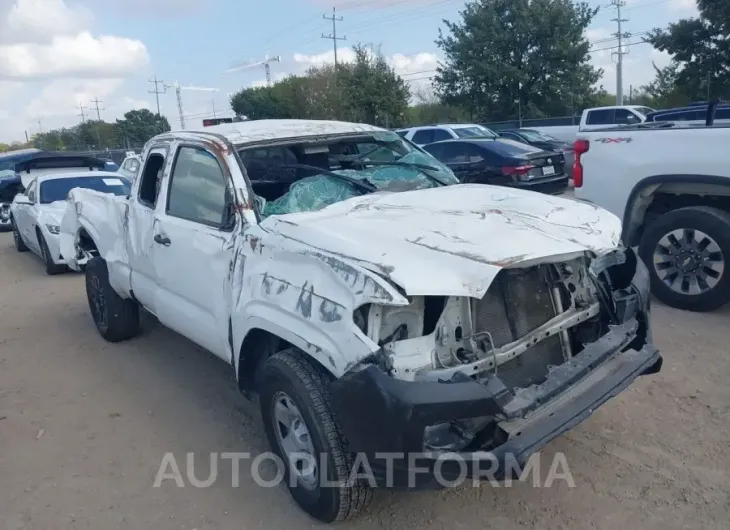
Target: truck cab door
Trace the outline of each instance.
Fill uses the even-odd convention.
[[[135,297],[147,310],[156,315],[158,310],[157,305],[157,294],[158,288],[153,253],[155,249],[153,229],[155,224],[155,213],[158,209],[160,196],[165,196],[160,191],[165,168],[168,164],[169,148],[167,144],[150,147],[140,174],[138,185],[133,187],[133,192],[137,195],[129,200],[127,250],[129,258],[130,276],[130,285]]]
[[[230,350],[228,344],[229,308],[231,296],[228,279],[235,249],[235,237],[241,230],[234,230],[236,217],[231,207],[233,203],[229,179],[223,169],[226,162],[209,149],[210,144],[187,141],[175,145],[172,163],[163,184],[164,192],[160,194],[152,230],[152,253],[158,290],[156,298],[156,315],[163,324],[180,333],[225,360],[230,360]]]

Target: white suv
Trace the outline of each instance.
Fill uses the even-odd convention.
[[[472,138],[477,137],[496,138],[500,137],[495,132],[481,125],[475,124],[439,124],[433,125],[414,127],[402,129],[396,131],[400,136],[420,146],[426,145],[434,142],[456,138]]]

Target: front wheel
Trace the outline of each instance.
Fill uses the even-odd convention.
[[[25,252],[29,250],[24,241],[20,233],[14,218],[11,218],[12,230],[14,243],[15,247],[18,252]]]
[[[108,270],[105,260],[100,257],[94,257],[87,263],[85,271],[85,279],[88,302],[95,324],[100,334],[109,342],[119,342],[134,337],[139,332],[139,307],[136,301],[122,298],[115,292],[108,280]]]
[[[668,305],[676,308],[693,311],[710,311],[725,305],[730,299],[730,270],[726,269],[730,253],[730,214],[715,208],[698,206],[681,208],[667,213],[656,219],[647,226],[641,240],[639,252],[651,275],[652,291],[657,298]]]
[[[346,441],[332,411],[331,398],[328,388],[331,378],[325,371],[310,361],[299,350],[291,349],[276,353],[265,362],[260,403],[264,426],[271,446],[284,464],[284,478],[292,496],[302,509],[314,518],[327,523],[351,518],[368,505],[372,497],[372,489],[364,478],[356,478],[357,471],[352,472],[354,456],[346,451]]]
[[[54,263],[51,253],[49,250],[46,240],[40,231],[38,231],[37,236],[42,258],[45,266],[46,272],[49,275],[56,275],[67,271],[67,267],[64,265],[58,265]]]

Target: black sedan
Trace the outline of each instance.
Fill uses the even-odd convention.
[[[565,155],[568,168],[572,165],[573,153],[573,145],[541,131],[530,129],[517,129],[513,130],[504,130],[497,133],[502,137],[524,143],[543,150],[562,152]]]
[[[543,150],[516,141],[501,139],[461,139],[447,140],[426,145],[422,148],[450,168],[461,182],[500,185],[550,193],[562,193],[568,184],[564,153]]]

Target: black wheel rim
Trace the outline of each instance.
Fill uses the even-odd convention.
[[[725,264],[724,255],[718,243],[709,235],[699,230],[686,228],[671,231],[660,239],[654,251],[653,258],[654,268],[659,278],[673,291],[680,294],[694,296],[703,294],[715,288],[723,276]]]
[[[107,326],[107,316],[105,298],[104,292],[100,281],[98,277],[94,276],[91,279],[89,293],[91,305],[91,310],[95,321],[98,327],[105,330]]]

